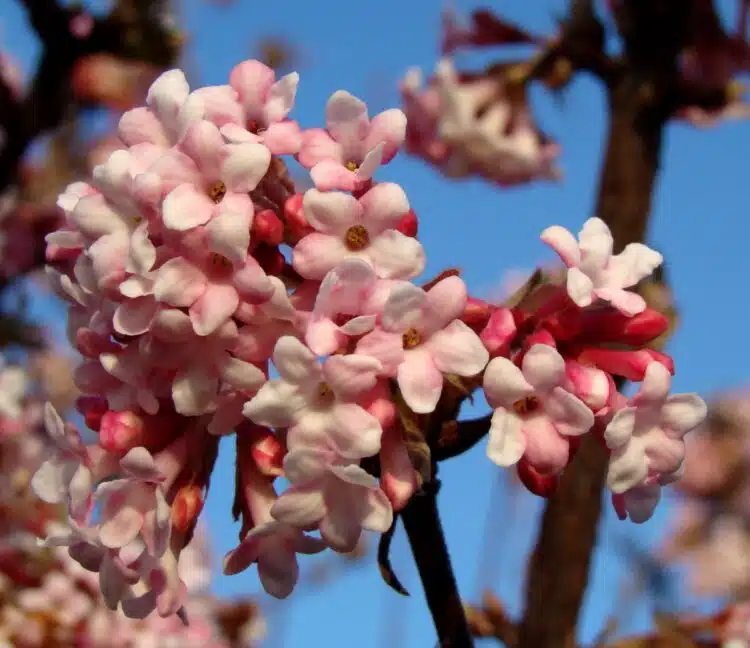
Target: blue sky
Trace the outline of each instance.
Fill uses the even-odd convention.
[[[655,200],[650,242],[665,254],[683,321],[670,346],[677,365],[675,391],[697,391],[705,395],[746,382],[750,345],[744,332],[750,313],[747,298],[735,287],[745,274],[750,226],[747,216],[746,153],[750,140],[750,123],[735,123],[704,132],[678,123],[668,129],[662,177]],[[253,44],[266,35],[281,35],[293,42],[299,53],[301,82],[294,116],[305,126],[321,125],[327,96],[343,88],[367,100],[375,111],[398,105],[396,82],[411,65],[430,71],[436,60],[440,2],[385,0],[373,3],[336,0],[269,2],[241,0],[222,8],[197,0],[185,0],[182,9],[190,36],[190,58],[201,84],[224,83],[231,68],[253,51]],[[380,172],[380,178],[397,181],[405,188],[420,219],[420,235],[428,255],[428,277],[448,266],[461,266],[472,291],[487,294],[501,282],[507,269],[531,268],[553,256],[537,239],[542,229],[556,222],[576,231],[591,213],[604,131],[603,97],[595,82],[581,77],[568,89],[562,106],[540,91],[533,94],[541,125],[562,144],[565,181],[504,191],[477,181],[449,182],[419,161],[400,156]],[[281,606],[262,595],[273,632],[267,645],[376,648],[388,643],[390,648],[433,645],[434,634],[402,531],[397,532],[392,561],[412,597],[404,600],[382,584],[372,556],[329,586],[306,586]],[[511,499],[496,468],[485,458],[482,446],[440,468],[444,484],[439,501],[461,591],[466,599],[476,598],[483,587],[493,587],[513,612],[520,611],[526,555],[533,542],[540,501],[526,494]],[[669,509],[663,505],[654,520],[640,528],[618,522],[608,509],[582,623],[582,639],[591,639],[604,624],[605,616],[621,603],[615,597],[625,572],[618,548],[623,533],[649,543],[662,534]],[[224,443],[205,516],[219,556],[234,546],[237,530],[230,517],[233,465],[231,444]],[[38,49],[14,0],[0,0],[0,43],[18,57],[26,71],[33,68]],[[495,2],[506,16],[542,33],[550,33],[563,1],[529,3]],[[260,591],[254,571],[216,579],[215,592],[231,596]],[[640,630],[648,626],[649,605],[643,604],[630,615],[623,629]],[[492,523],[487,541],[483,530],[492,496]],[[38,300],[36,313],[49,318],[51,305]],[[721,1],[722,9],[733,9],[733,0]],[[471,9],[471,2],[456,2],[458,9]]]

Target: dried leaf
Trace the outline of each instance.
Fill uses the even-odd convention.
[[[399,594],[406,596],[410,596],[409,592],[403,586],[393,570],[390,560],[390,550],[393,536],[395,531],[398,514],[395,514],[392,525],[386,532],[382,534],[379,542],[377,556],[378,565],[381,576],[387,585]]]
[[[440,273],[435,277],[426,283],[422,286],[423,290],[428,291],[435,285],[444,279],[453,276],[459,276],[460,278],[461,270],[458,268],[448,268]]]

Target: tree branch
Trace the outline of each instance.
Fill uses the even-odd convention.
[[[472,648],[473,641],[459,594],[441,524],[437,504],[438,480],[429,482],[413,496],[401,515],[437,633],[440,648]]]
[[[482,418],[457,421],[450,430],[444,430],[432,455],[436,461],[443,461],[461,455],[473,447],[486,436],[489,430],[492,415],[490,414]]]
[[[59,125],[66,114],[73,98],[71,90],[71,76],[77,61],[88,55],[106,52],[120,57],[145,60],[162,66],[172,62],[177,49],[165,26],[149,17],[137,23],[123,19],[121,4],[106,18],[92,20],[92,28],[86,36],[77,36],[71,26],[72,21],[82,13],[79,9],[63,7],[55,0],[21,0],[28,12],[29,19],[42,44],[42,55],[35,77],[23,101],[14,100],[9,92],[0,91],[0,125],[6,130],[6,141],[0,152],[0,194],[15,181],[19,168],[19,163],[32,141],[41,134]]]
[[[658,173],[664,127],[670,113],[668,98],[678,81],[677,58],[681,48],[680,33],[691,3],[674,0],[632,0],[621,4],[619,20],[626,45],[624,71],[608,88],[610,119],[607,152],[602,173],[596,214],[608,224],[614,238],[616,252],[629,243],[645,240],[653,192]],[[543,516],[538,538],[529,566],[525,614],[520,628],[519,643],[520,648],[568,648],[575,645],[577,622],[588,581],[588,574],[596,539],[607,466],[607,454],[595,438],[588,434],[572,463],[563,474],[557,492],[549,500]]]

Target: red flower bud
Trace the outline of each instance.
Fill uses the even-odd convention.
[[[287,228],[287,236],[288,240],[286,242],[292,245],[308,234],[314,232],[305,217],[303,207],[303,194],[295,194],[287,199],[284,206],[284,216]]]
[[[283,255],[277,247],[272,247],[265,244],[260,244],[253,253],[253,256],[267,275],[280,275],[284,267],[285,259]]]
[[[408,213],[403,218],[396,228],[400,232],[405,235],[411,237],[416,237],[418,233],[418,219],[414,211],[411,208]]]
[[[105,398],[94,396],[80,396],[76,401],[75,405],[78,412],[83,415],[87,427],[93,431],[99,431],[103,415],[108,411],[108,405]]]
[[[588,311],[583,313],[581,325],[581,342],[588,344],[594,344],[611,342],[636,346],[643,346],[666,332],[669,326],[668,318],[654,309],[647,309],[632,317],[628,317],[615,310]]]
[[[194,484],[182,487],[178,490],[171,507],[171,518],[174,528],[178,531],[183,533],[187,531],[197,519],[203,509],[204,503],[202,488]]]
[[[255,243],[264,243],[273,247],[277,246],[283,242],[284,227],[282,222],[276,213],[270,209],[265,209],[255,214],[251,231],[251,240]]]
[[[463,314],[460,319],[478,334],[487,324],[493,312],[498,308],[484,301],[470,296],[468,300]]]
[[[674,363],[671,357],[663,353],[651,349],[629,350],[620,350],[593,348],[587,348],[579,354],[577,359],[580,363],[593,365],[609,373],[620,376],[632,381],[642,381],[648,365],[655,361],[660,362],[667,368],[670,374],[674,375]]]
[[[107,411],[101,418],[99,433],[100,444],[103,449],[117,456],[122,457],[133,448],[142,446],[152,451],[161,450],[174,435],[177,425],[182,418],[174,413],[150,415],[140,414],[130,411],[121,412]]]
[[[512,312],[506,308],[497,308],[491,315],[486,326],[480,335],[482,341],[492,357],[507,355],[509,351],[511,343],[517,331],[515,321]]]
[[[517,471],[519,478],[524,485],[531,493],[544,498],[548,498],[556,492],[559,484],[559,475],[549,476],[540,475],[523,457],[517,464]]]

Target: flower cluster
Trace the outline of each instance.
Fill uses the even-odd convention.
[[[236,573],[255,563],[265,590],[280,598],[289,595],[298,577],[297,553],[351,552],[364,530],[387,531],[420,482],[403,432],[442,415],[458,384],[466,393],[482,385],[494,412],[487,455],[500,466],[518,465],[530,489],[545,493],[570,460],[580,436],[593,430],[612,452],[608,481],[619,511],[641,521],[650,514],[660,486],[675,478],[682,461],[682,435],[702,420],[704,404],[696,395],[668,396],[673,366],[668,356],[641,347],[664,331],[664,320],[629,290],[661,263],[661,256],[643,245],[632,245],[616,256],[605,223],[590,219],[578,238],[556,226],[543,233],[568,266],[566,284],[543,287],[540,307],[499,308],[472,298],[459,275],[447,271],[421,288],[412,282],[425,268],[425,252],[416,237],[417,219],[401,186],[373,179],[379,167],[393,159],[408,135],[403,111],[389,109],[371,118],[364,103],[343,90],[333,93],[326,107],[325,128],[303,129],[289,117],[299,80],[295,73],[276,79],[273,71],[257,61],[244,61],[232,71],[227,85],[190,90],[180,70],[167,71],[150,87],[146,107],[125,112],[118,129],[124,145],[94,170],[92,182],[71,184],[58,199],[67,224],[47,237],[50,278],[69,306],[69,338],[85,359],[76,372],[79,410],[99,440],[90,445],[48,405],[45,428],[59,450],[34,477],[34,490],[47,502],[67,505],[70,529],[49,539],[98,575],[108,603],[132,616],[184,614],[185,587],[175,566],[202,509],[221,435],[235,434],[237,453],[235,512],[243,521],[239,545],[225,557],[224,572]],[[292,156],[309,171],[314,187],[299,195],[290,181],[283,156]],[[628,402],[617,394],[611,374],[643,382],[640,392]],[[277,492],[279,475],[289,483],[285,491]]]
[[[200,528],[180,556],[179,571],[189,594],[185,607],[191,623],[186,627],[179,618],[152,616],[144,620],[131,620],[110,609],[100,589],[97,575],[75,560],[65,547],[45,548],[39,544],[38,537],[63,531],[59,509],[36,500],[29,488],[32,477],[50,456],[50,449],[42,433],[39,402],[29,394],[30,377],[22,367],[11,364],[0,369],[0,535],[0,645],[33,648],[51,645],[63,647],[84,645],[114,648],[134,648],[138,646],[166,647],[177,644],[197,648],[247,648],[259,639],[264,625],[254,604],[223,604],[206,593],[212,575],[205,533]]]

